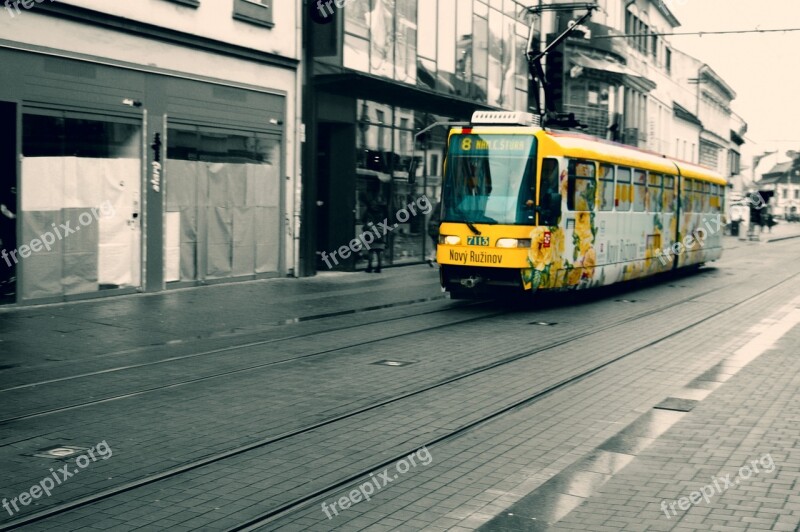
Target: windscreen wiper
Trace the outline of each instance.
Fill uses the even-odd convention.
[[[467,218],[466,214],[458,207],[454,207],[454,211],[462,217],[464,222],[471,231],[476,235],[480,235],[482,234]]]

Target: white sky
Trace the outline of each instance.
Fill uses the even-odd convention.
[[[785,152],[790,149],[800,150],[800,31],[784,33],[692,36],[674,36],[669,38],[673,46],[709,64],[738,94],[731,107],[748,123],[742,165],[750,167],[753,155],[768,151],[779,150],[780,160],[786,160]],[[664,0],[682,24],[675,32],[746,30],[758,29],[800,28],[800,0]],[[776,160],[773,156],[758,168],[759,173],[766,171]]]

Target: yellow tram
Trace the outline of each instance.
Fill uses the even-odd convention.
[[[534,126],[533,114],[514,112],[476,112],[469,127],[457,127],[450,130],[442,191],[441,221],[437,258],[442,286],[456,298],[509,292],[579,289],[601,286],[646,277],[677,268],[699,265],[720,258],[722,250],[722,213],[727,181],[718,173],[690,163],[581,134],[547,130]]]

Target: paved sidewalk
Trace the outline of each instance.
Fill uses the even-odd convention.
[[[777,225],[773,227],[768,231],[761,232],[760,228],[756,227],[756,231],[753,237],[753,241],[768,242],[774,242],[789,239],[800,238],[800,223],[790,223],[783,220],[779,220]],[[747,241],[748,237],[747,232],[747,228],[743,227],[738,239],[742,241]]]
[[[736,351],[727,359],[690,383],[682,397],[694,397],[677,406],[692,410],[602,486],[588,500],[557,523],[553,530],[632,531],[671,530],[690,531],[765,530],[800,531],[800,447],[798,437],[800,418],[800,354],[797,349],[800,339],[800,313],[796,299],[773,319],[767,319],[751,329],[754,339]]]

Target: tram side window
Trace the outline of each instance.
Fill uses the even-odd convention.
[[[704,205],[703,196],[703,186],[704,184],[700,181],[694,180],[694,211],[692,212],[699,213],[704,212],[703,203]]]
[[[656,174],[650,174],[648,181],[647,211],[652,212],[662,212],[662,182],[663,178],[662,175]]]
[[[568,168],[568,209],[574,211],[593,211],[595,206],[596,176],[596,167],[594,162],[582,160],[570,160]]]
[[[712,212],[711,205],[711,184],[707,182],[703,184],[703,212],[708,213]]]
[[[719,195],[719,187],[712,183],[711,186],[711,193],[708,197],[708,212],[717,212],[717,203]]]
[[[540,188],[539,213],[539,224],[549,226],[558,225],[561,207],[561,196],[559,192],[559,167],[558,160],[551,158],[544,158],[542,162],[542,167]]]
[[[663,198],[664,212],[666,213],[670,213],[674,212],[675,208],[675,190],[674,192],[675,178],[672,176],[664,176],[664,194]]]
[[[631,206],[631,170],[628,168],[618,168],[617,171],[616,199],[615,198],[616,210],[619,212],[626,212],[630,210]]]
[[[614,166],[605,164],[601,164],[599,167],[599,183],[598,197],[600,201],[600,211],[612,211],[614,207]]]
[[[693,204],[693,180],[689,179],[683,178],[683,184],[681,198],[681,208],[683,212],[693,212],[694,205]]]
[[[633,208],[634,212],[644,212],[647,201],[647,173],[642,170],[634,170],[634,193]]]
[[[722,188],[720,185],[712,184],[711,187],[711,213],[717,213],[721,212],[722,201],[721,197],[722,193]]]

